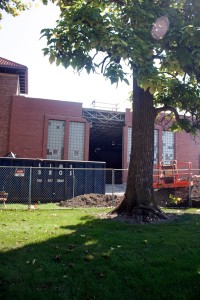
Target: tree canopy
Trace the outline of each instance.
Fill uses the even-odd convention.
[[[145,90],[149,88],[154,97],[154,106],[160,110],[175,110],[185,116],[189,114],[193,117],[191,122],[187,118],[177,119],[178,123],[174,124],[174,129],[183,128],[190,132],[199,129],[199,110],[200,104],[199,100],[200,64],[200,2],[196,0],[113,0],[108,1],[94,0],[82,1],[65,0],[57,2],[61,9],[61,14],[56,27],[52,29],[43,29],[42,33],[47,39],[47,48],[43,49],[45,55],[49,54],[49,59],[51,63],[55,61],[57,65],[61,64],[66,68],[71,66],[78,71],[86,69],[88,73],[100,71],[104,76],[110,79],[112,84],[121,80],[128,83],[126,64],[130,67],[131,73],[134,69],[134,75],[140,87]]]
[[[54,3],[55,2],[59,3],[59,1],[55,0],[0,0],[0,21],[2,18],[2,12],[4,11],[14,17],[18,16],[20,13],[21,12],[31,8],[32,3],[40,2],[46,5],[48,2],[49,1]]]
[[[25,10],[29,8],[29,4],[25,1],[21,0],[1,0],[0,3],[0,21],[2,18],[2,12],[5,11],[7,13],[13,15],[11,16],[15,16],[19,15],[20,12]]]

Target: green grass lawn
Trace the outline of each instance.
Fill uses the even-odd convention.
[[[99,299],[119,300],[146,299],[175,299],[179,300],[186,299],[200,299],[200,216],[196,210],[187,210],[175,220],[169,223],[145,225],[135,225],[98,219],[97,212],[109,211],[105,209],[64,209],[50,210],[47,205],[45,209],[32,210],[18,209],[0,209],[0,299],[40,299],[86,300]]]

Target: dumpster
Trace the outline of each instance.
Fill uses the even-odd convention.
[[[105,194],[106,175],[105,170],[106,165],[105,162],[79,161],[55,160],[43,159],[45,160],[35,159],[14,158],[8,157],[0,157],[0,191],[6,191],[8,194],[8,202],[22,203],[27,202],[27,199],[31,197],[32,202],[39,201],[44,203],[53,202],[57,202],[62,200],[66,200],[79,195],[92,193]]]

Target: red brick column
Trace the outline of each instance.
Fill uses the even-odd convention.
[[[5,74],[1,73],[0,74],[0,157],[5,155],[10,151],[12,151],[12,149],[8,149],[9,138],[10,124],[11,113],[12,101],[12,95],[16,95],[18,91],[18,79],[19,81],[18,75]]]

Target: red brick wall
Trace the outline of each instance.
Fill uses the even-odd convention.
[[[192,168],[195,169],[199,169],[200,167],[200,138],[199,140],[200,137],[197,137],[194,141],[194,137],[193,137],[185,132],[180,132],[175,135],[175,156],[178,161],[183,162],[191,162],[192,164]]]
[[[12,102],[12,95],[16,95],[18,91],[18,75],[0,74],[0,156],[4,156],[8,154],[9,150],[10,150],[8,146],[9,140],[10,121]]]
[[[55,120],[66,120],[66,125],[65,146],[64,153],[64,159],[67,159],[68,139],[68,125],[70,121],[84,122],[86,123],[85,156],[85,160],[88,160],[89,136],[89,124],[82,116],[82,104],[63,101],[41,99],[27,98],[20,96],[13,96],[12,115],[10,133],[9,146],[12,152],[16,153],[19,157],[26,158],[26,157],[33,158],[46,158],[46,154],[48,130],[48,120],[52,119]]]
[[[48,123],[48,119],[65,120],[66,122],[66,131],[65,140],[64,159],[67,159],[68,147],[68,130],[70,121],[85,122],[86,126],[85,151],[85,155],[84,159],[88,161],[89,143],[89,134],[90,128],[89,124],[82,116],[82,104],[63,101],[59,101],[42,99],[26,98],[22,96],[17,96],[18,86],[18,76],[14,75],[0,74],[0,156],[5,156],[10,150],[23,158],[46,158]],[[183,132],[175,134],[175,159],[185,162],[190,160],[192,163],[192,167],[196,169],[200,168],[200,145],[194,141],[189,134]],[[127,139],[128,127],[132,126],[131,122],[132,116],[131,110],[126,110],[125,120],[126,124],[123,131],[123,168],[127,168]],[[159,131],[159,162],[162,158],[162,126],[156,126]]]

